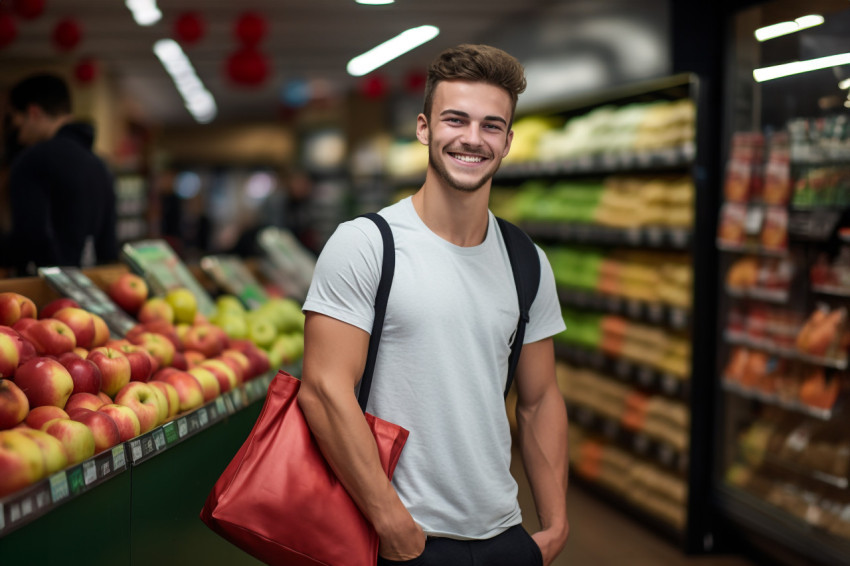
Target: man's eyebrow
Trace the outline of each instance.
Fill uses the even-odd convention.
[[[454,115],[465,118],[469,118],[470,116],[468,113],[460,110],[448,109],[441,112],[440,116],[450,115]],[[499,116],[485,116],[483,121],[491,122],[495,121],[500,122],[507,125],[507,121],[503,118]]]

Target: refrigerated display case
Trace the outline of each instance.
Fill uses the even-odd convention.
[[[850,290],[850,214],[850,34],[850,6],[845,2],[819,0],[803,5],[785,0],[767,2],[735,12],[730,19],[723,134],[725,168],[716,242],[720,256],[718,275],[716,462],[717,505],[744,540],[775,559],[820,564],[848,563],[850,555],[850,420],[848,363]]]

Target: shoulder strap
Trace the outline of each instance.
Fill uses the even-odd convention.
[[[383,244],[383,256],[381,276],[376,294],[375,305],[375,313],[364,372],[361,379],[358,400],[361,410],[365,412],[370,392],[377,354],[383,326],[389,294],[393,279],[395,264],[395,255],[394,240],[391,229],[385,219],[376,213],[367,213],[362,215],[375,223],[381,232]]]
[[[519,228],[506,220],[497,217],[497,221],[504,239],[512,270],[517,292],[520,314],[509,358],[509,365],[505,391],[506,397],[510,389],[523,344],[526,325],[528,323],[530,310],[538,290],[540,279],[540,265],[538,253],[531,239]]]

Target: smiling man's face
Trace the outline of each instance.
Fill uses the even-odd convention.
[[[443,183],[456,190],[468,192],[476,191],[489,183],[509,150],[513,134],[509,129],[512,107],[510,95],[500,87],[484,83],[454,80],[440,82],[435,88],[431,117],[419,116],[417,134],[419,140],[429,145],[429,165]]]

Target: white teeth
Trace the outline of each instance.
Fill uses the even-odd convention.
[[[477,163],[483,161],[482,157],[475,156],[459,155],[455,155],[454,157],[459,160],[469,163]]]

